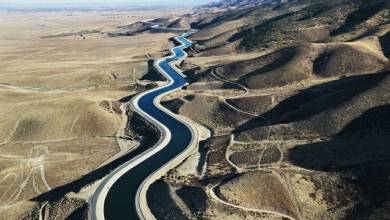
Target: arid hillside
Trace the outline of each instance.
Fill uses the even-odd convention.
[[[177,65],[185,71],[191,83],[186,89],[164,98],[163,105],[179,115],[183,115],[211,132],[210,137],[200,143],[198,151],[152,186],[149,193],[151,209],[159,219],[183,218],[234,219],[389,219],[390,189],[388,183],[390,176],[390,108],[390,67],[389,56],[390,10],[388,1],[303,0],[299,1],[223,1],[197,8],[191,27],[199,30],[190,38],[197,43],[191,48],[188,60]],[[155,204],[156,194],[165,198],[163,203]],[[165,218],[168,206],[170,218]]]
[[[390,219],[390,2],[385,0],[222,0],[190,10],[184,9],[152,11],[0,11],[0,219],[88,219],[89,201],[104,177],[121,165],[158,142],[158,130],[129,108],[129,103],[135,95],[163,84],[166,79],[153,68],[154,59],[168,55],[174,45],[169,39],[190,29],[197,30],[189,39],[194,42],[185,60],[172,62],[173,67],[183,70],[189,85],[162,98],[161,105],[187,121],[199,134],[199,146],[187,158],[152,185],[147,192],[148,207],[157,219],[274,220],[345,220]]]
[[[202,29],[192,37],[200,42],[198,49],[206,55],[251,51],[267,51],[271,49],[283,47],[300,43],[320,43],[353,41],[370,36],[375,37],[383,36],[388,28],[389,3],[384,0],[367,1],[361,0],[335,0],[331,1],[315,0],[302,0],[284,3],[262,4],[257,6],[247,7],[239,7],[232,9],[227,9],[215,14],[211,14],[207,17],[193,23],[193,27]]]

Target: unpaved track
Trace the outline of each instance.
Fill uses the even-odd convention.
[[[264,209],[260,209],[250,208],[234,204],[228,202],[222,199],[215,193],[215,189],[220,186],[217,184],[215,185],[209,189],[209,193],[212,199],[216,201],[225,205],[236,208],[242,210],[252,212],[263,213],[270,214],[282,217],[288,219],[293,220],[297,220],[297,219],[288,215],[278,212],[270,210]]]

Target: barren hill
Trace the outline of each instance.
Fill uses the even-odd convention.
[[[262,4],[250,7],[239,7],[233,10],[224,10],[218,13],[211,18],[208,18],[208,22],[201,20],[199,24],[196,23],[192,26],[201,28],[200,32],[196,34],[193,38],[197,40],[205,40],[213,38],[224,33],[231,33],[229,38],[220,39],[219,44],[225,43],[218,48],[212,47],[207,47],[208,50],[220,50],[230,44],[234,44],[234,47],[229,51],[244,51],[263,50],[271,48],[279,48],[298,43],[309,42],[313,43],[339,41],[340,37],[343,41],[348,41],[371,35],[380,36],[389,24],[389,5],[388,1],[382,0],[369,1],[355,0],[352,1],[348,0],[326,1],[320,0],[304,0],[273,4]]]
[[[388,180],[390,176],[390,141],[389,137],[390,73],[389,51],[390,11],[389,2],[384,0],[365,1],[358,0],[238,1],[225,0],[198,8],[190,27],[200,30],[190,38],[197,43],[190,51],[189,65],[176,65],[186,70],[191,83],[186,89],[164,98],[163,104],[175,113],[192,119],[197,126],[204,126],[211,132],[211,136],[200,143],[198,151],[161,180],[167,191],[165,198],[170,207],[175,206],[175,211],[188,218],[237,219],[390,219]],[[155,184],[151,190],[164,189]],[[191,172],[187,169],[191,164],[194,168]],[[155,211],[156,217],[164,217]]]

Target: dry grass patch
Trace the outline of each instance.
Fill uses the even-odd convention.
[[[222,197],[226,199],[227,202],[237,205],[249,208],[261,210],[266,210],[279,212],[296,218],[296,214],[293,200],[284,186],[276,175],[270,172],[257,171],[259,172],[252,172],[246,173],[221,185],[218,189]]]

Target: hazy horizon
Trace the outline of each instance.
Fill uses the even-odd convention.
[[[175,6],[194,6],[203,4],[213,1],[211,0],[189,0],[183,1],[161,0],[110,0],[112,1],[106,0],[78,0],[80,1],[74,0],[13,0],[12,2],[5,0],[0,0],[0,5],[8,7],[68,7],[78,7],[76,6],[88,7],[113,6],[111,7],[120,6],[154,6],[158,5]]]

